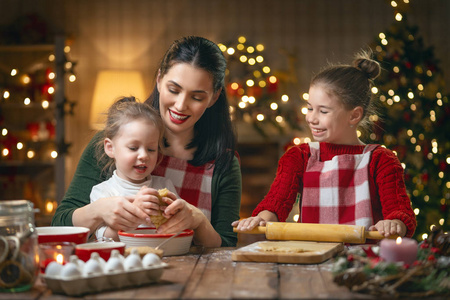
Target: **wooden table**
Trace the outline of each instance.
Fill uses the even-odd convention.
[[[111,291],[74,298],[54,294],[39,279],[32,290],[24,293],[10,294],[0,294],[0,299],[121,299],[243,299],[247,298],[276,299],[302,299],[321,298],[344,299],[376,299],[372,296],[352,293],[346,288],[335,284],[332,279],[331,269],[332,265],[330,261],[317,265],[240,262],[232,262],[231,257],[232,251],[237,248],[203,248],[193,247],[188,255],[167,257],[162,259],[171,266],[165,270],[159,282],[141,287]]]

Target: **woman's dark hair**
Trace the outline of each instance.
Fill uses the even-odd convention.
[[[189,163],[199,166],[214,160],[216,168],[221,172],[227,169],[232,162],[236,145],[236,139],[229,112],[229,106],[226,94],[224,81],[227,64],[224,56],[218,46],[213,42],[201,37],[189,36],[177,40],[171,45],[165,54],[160,64],[159,72],[161,79],[175,64],[182,63],[189,64],[194,67],[207,71],[213,77],[213,86],[214,92],[221,90],[219,97],[215,104],[206,110],[202,116],[194,126],[194,138],[187,147],[192,148],[197,147],[193,158]],[[150,97],[146,101],[159,111],[159,93],[156,85]]]
[[[370,123],[368,116],[376,114],[376,108],[372,101],[372,93],[371,89],[373,85],[372,80],[379,76],[381,69],[380,64],[371,58],[371,51],[365,51],[363,50],[356,54],[352,65],[330,65],[312,78],[310,85],[319,85],[325,88],[327,92],[338,97],[347,109],[352,109],[358,106],[363,107],[363,117],[359,124],[362,128],[368,130]]]

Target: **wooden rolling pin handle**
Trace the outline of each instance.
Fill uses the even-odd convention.
[[[368,239],[372,239],[379,240],[387,238],[388,239],[395,239],[399,236],[397,235],[391,235],[388,237],[386,237],[375,230],[376,231],[365,231],[365,238]]]
[[[249,234],[265,234],[266,232],[266,227],[264,226],[258,226],[250,230],[242,231],[236,229],[238,228],[234,227],[233,230],[235,232]]]

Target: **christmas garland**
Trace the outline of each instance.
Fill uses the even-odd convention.
[[[352,247],[346,250],[335,258],[332,270],[335,282],[339,285],[347,286],[352,292],[365,293],[385,297],[416,297],[439,296],[450,296],[450,235],[434,228],[428,239],[419,244],[417,260],[411,265],[404,264],[403,262],[387,262],[378,256],[379,250],[379,246],[370,246],[365,248],[357,247]]]

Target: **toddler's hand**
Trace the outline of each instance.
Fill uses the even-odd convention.
[[[246,231],[251,230],[256,227],[259,226],[264,226],[266,225],[266,221],[260,217],[258,216],[254,216],[256,217],[250,217],[245,219],[234,221],[231,225],[237,229],[239,231]]]
[[[143,186],[138,192],[134,198],[133,204],[137,206],[143,210],[148,215],[159,215],[159,211],[164,209],[165,207],[160,206],[159,203],[158,192],[156,189],[147,187],[148,186]]]
[[[376,230],[386,237],[388,237],[391,235],[398,235],[402,237],[404,237],[406,233],[407,229],[405,224],[401,221],[397,219],[392,219],[394,220],[382,220],[378,222],[374,225],[370,226],[369,230]]]

